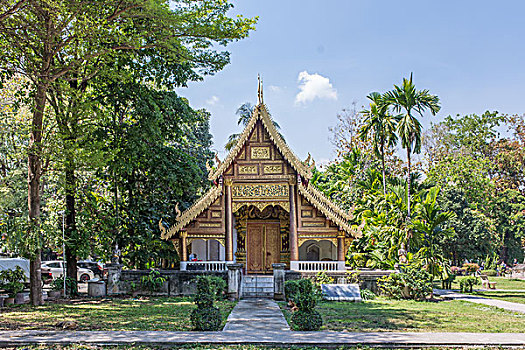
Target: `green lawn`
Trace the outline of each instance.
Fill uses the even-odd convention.
[[[332,302],[321,302],[316,309],[322,314],[324,324],[322,330],[361,332],[396,331],[431,332],[525,332],[525,314],[517,314],[502,309],[461,301],[421,302],[402,300],[388,300],[380,298],[375,300],[358,303]],[[289,320],[290,314],[285,303],[281,303],[285,317]]]
[[[189,298],[178,297],[174,298],[156,298],[140,300],[134,299],[111,299],[76,301],[71,303],[49,304],[38,307],[25,306],[8,308],[0,311],[0,330],[25,329],[32,329],[49,330],[56,329],[56,324],[61,321],[75,321],[78,325],[78,330],[148,330],[185,331],[191,330],[190,313],[195,306]],[[233,302],[221,301],[215,304],[220,308],[223,315],[223,326],[235,303]]]
[[[503,292],[505,291],[497,292],[484,291],[482,292],[474,292],[473,294],[488,298],[496,299],[501,300],[525,304],[525,293],[523,292]]]
[[[504,277],[488,277],[490,282],[496,282],[496,289],[515,290],[525,290],[525,280],[515,279],[511,279]],[[452,284],[452,289],[460,289],[458,280],[463,276],[458,276]],[[442,288],[441,281],[434,282],[434,287],[440,289]],[[481,285],[478,285],[473,288],[477,289],[481,289]]]

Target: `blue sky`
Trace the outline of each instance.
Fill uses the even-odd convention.
[[[244,102],[255,103],[257,94],[257,73],[261,73],[264,83],[264,99],[274,119],[279,123],[288,143],[300,158],[306,158],[309,151],[318,163],[334,159],[334,153],[328,128],[337,124],[336,114],[356,101],[359,108],[366,104],[366,95],[372,91],[385,92],[413,72],[417,89],[426,88],[441,98],[442,110],[436,117],[425,116],[422,120],[424,126],[443,119],[447,115],[482,113],[488,109],[512,114],[525,112],[524,70],[525,54],[525,1],[386,1],[371,1],[246,0],[236,1],[232,14],[240,13],[246,16],[259,16],[258,28],[246,39],[228,46],[232,62],[220,73],[205,78],[204,82],[191,83],[188,88],[178,89],[179,94],[188,98],[194,108],[206,108],[212,113],[211,130],[214,137],[214,148],[221,158],[225,156],[224,145],[229,134],[240,131],[235,111]]]

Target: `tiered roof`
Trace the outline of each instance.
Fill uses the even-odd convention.
[[[259,120],[261,121],[270,138],[281,153],[286,161],[297,171],[301,178],[305,180],[306,186],[300,181],[298,185],[299,193],[305,197],[311,204],[319,210],[329,219],[339,226],[341,230],[349,233],[353,232],[348,222],[351,218],[349,214],[337,206],[323,194],[312,186],[308,186],[308,182],[312,177],[312,167],[306,162],[302,162],[293,152],[288,146],[276,128],[265,104],[261,101],[254,109],[253,113],[234,147],[223,161],[219,163],[216,169],[210,170],[208,179],[215,182],[229,167],[242,150],[250,135]],[[209,190],[178,218],[176,224],[167,230],[161,226],[163,239],[168,239],[173,237],[177,232],[181,230],[211,205],[222,193],[222,186],[214,186]]]

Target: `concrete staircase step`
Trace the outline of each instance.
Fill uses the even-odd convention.
[[[243,276],[243,282],[242,291],[243,297],[249,298],[253,298],[257,297],[261,298],[272,298],[274,293],[274,285],[273,276],[255,276]]]

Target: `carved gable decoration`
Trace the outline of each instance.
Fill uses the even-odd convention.
[[[355,235],[349,224],[350,215],[336,206],[326,197],[312,186],[308,186],[315,163],[310,164],[310,157],[304,163],[295,155],[285,142],[275,126],[265,104],[260,102],[255,108],[245,128],[239,137],[237,143],[222,162],[218,160],[216,169],[209,167],[208,178],[213,184],[210,190],[177,218],[177,222],[169,229],[162,229],[162,239],[174,239],[181,232],[186,232],[191,237],[222,237],[225,233],[225,184],[231,187],[231,211],[235,215],[244,207],[255,207],[261,212],[270,207],[279,207],[286,213],[290,213],[290,196],[296,197],[298,232],[305,235],[320,234],[330,235],[334,240],[340,230]],[[291,184],[295,184],[296,193],[290,193]]]

